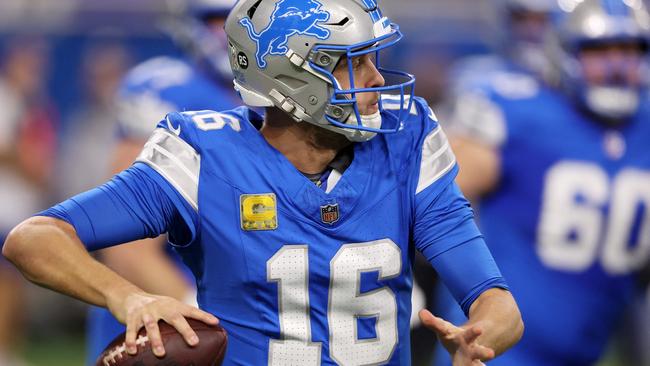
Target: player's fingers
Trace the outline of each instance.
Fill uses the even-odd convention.
[[[187,305],[185,305],[183,313],[182,311],[183,316],[201,321],[207,324],[214,325],[218,324],[218,318],[213,315],[209,313],[194,307]]]
[[[423,309],[418,312],[418,315],[422,323],[427,324],[431,321],[431,318],[433,318],[433,315],[429,310]]]
[[[456,327],[452,324],[448,322],[441,318],[437,317],[432,314],[427,310],[422,310],[419,314],[422,321],[425,326],[430,329],[437,333],[441,337],[447,337],[451,335]]]
[[[470,355],[472,359],[480,360],[484,360],[487,361],[492,359],[496,356],[494,350],[488,347],[483,346],[481,345],[475,344],[471,346]]]
[[[144,314],[142,318],[143,318],[143,322],[146,329],[148,339],[151,343],[151,346],[154,354],[158,357],[163,357],[165,354],[165,352],[158,325],[157,319],[149,314]]]
[[[473,327],[467,328],[463,334],[463,338],[467,344],[470,344],[474,342],[483,332],[481,328],[476,326],[471,326]]]
[[[199,342],[199,338],[190,326],[187,321],[181,314],[177,313],[177,314],[168,319],[165,319],[168,323],[172,325],[183,337],[186,343],[191,346],[196,346]]]
[[[142,326],[142,322],[137,318],[133,316],[127,316],[127,320],[125,338],[125,344],[128,354],[133,355],[137,354],[137,347],[136,340],[137,334]]]

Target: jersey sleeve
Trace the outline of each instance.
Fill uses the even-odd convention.
[[[474,221],[473,212],[454,180],[457,174],[458,169],[454,155],[444,132],[437,122],[431,109],[423,122],[424,130],[419,149],[419,157],[416,161],[418,165],[412,169],[417,172],[417,183],[415,184],[414,201],[415,212],[413,230],[413,237],[416,248],[429,260],[467,315],[472,303],[482,292],[491,287],[507,287]]]
[[[147,165],[138,163],[117,175],[106,184],[71,198],[36,215],[54,217],[65,221],[73,226],[82,242],[90,251],[140,239],[155,237],[167,231],[171,242],[181,245],[191,243],[196,236],[198,221],[196,213],[165,179]]]
[[[160,122],[144,146],[136,161],[146,164],[164,178],[166,182],[172,186],[194,210],[198,212],[198,188],[200,169],[201,165],[199,135],[189,113],[173,113],[167,115],[164,120]]]
[[[415,136],[415,150],[411,159],[411,167],[412,185],[415,181],[415,197],[421,197],[431,195],[435,196],[451,182],[454,180],[458,170],[456,160],[446,135],[439,123],[436,116],[432,110],[424,100],[417,98],[418,113],[418,117],[420,125]]]
[[[465,313],[467,315],[472,304],[477,297],[487,289],[496,287],[507,289],[507,285],[496,264],[474,220],[473,211],[455,183],[451,182],[432,200],[419,200],[416,207],[416,219],[413,232],[414,241],[417,248],[432,265]]]

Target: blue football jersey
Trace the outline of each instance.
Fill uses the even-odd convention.
[[[571,365],[591,365],[596,362],[634,291],[634,272],[647,263],[650,246],[650,105],[647,99],[638,113],[629,123],[618,128],[609,128],[592,120],[578,110],[564,94],[549,89],[524,74],[503,73],[500,83],[469,91],[458,100],[455,129],[462,134],[497,148],[501,159],[501,174],[498,188],[482,199],[480,207],[480,225],[490,248],[520,307],[526,328],[521,343],[489,364],[514,366]],[[461,324],[465,319],[445,289],[440,287],[437,309],[441,316]],[[449,357],[442,350],[437,357],[436,365],[450,364]]]
[[[119,137],[138,139],[146,140],[155,127],[155,121],[159,121],[166,114],[173,111],[214,110],[226,110],[231,109],[239,105],[240,101],[231,85],[223,85],[203,73],[190,62],[180,59],[165,56],[161,56],[146,61],[134,67],[126,76],[118,92],[117,102],[120,116],[119,125]]]
[[[510,59],[499,54],[487,54],[468,57],[462,59],[454,64],[449,73],[448,79],[450,80],[450,95],[455,96],[462,94],[469,90],[483,89],[488,90],[494,87],[506,87],[516,89],[519,83],[528,81],[535,73],[514,62]]]
[[[456,171],[455,159],[444,134],[424,101],[417,99],[403,131],[389,135],[379,135],[368,142],[354,144],[354,160],[327,192],[316,186],[265,140],[258,129],[263,119],[253,111],[245,107],[225,112],[206,111],[170,114],[156,129],[138,159],[165,179],[192,209],[186,235],[171,235],[177,250],[196,276],[199,307],[216,315],[229,333],[229,344],[224,365],[360,365],[371,364],[410,365],[409,322],[411,313],[412,261],[416,248],[425,252],[432,261],[480,234],[475,229],[459,233],[452,230],[471,215],[456,222],[454,213],[446,211],[461,194],[443,195],[452,186]],[[494,265],[486,278],[478,278],[473,286],[490,282],[495,286],[506,287]],[[470,256],[466,277],[472,277],[475,267]],[[395,118],[390,112],[383,112],[383,118]]]
[[[126,75],[118,92],[117,105],[119,114],[117,139],[146,140],[154,129],[158,120],[171,111],[214,109],[218,110],[234,108],[238,103],[238,97],[231,86],[224,86],[205,75],[189,62],[171,57],[161,56],[146,61],[136,66]],[[126,329],[104,308],[90,308],[87,324],[87,336],[88,348],[87,365],[94,364],[96,358],[111,341]],[[180,268],[186,269],[179,260]],[[170,251],[172,258],[178,257]]]

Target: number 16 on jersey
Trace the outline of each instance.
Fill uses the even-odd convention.
[[[400,274],[402,265],[400,248],[389,238],[370,242],[343,245],[330,262],[330,279],[327,314],[329,329],[330,356],[337,362],[344,365],[360,365],[384,363],[390,360],[398,339],[397,328],[397,303],[395,295],[391,289],[384,287],[365,293],[360,292],[360,276],[362,272],[379,271],[379,280],[387,280]],[[309,250],[307,245],[285,245],[267,261],[267,281],[278,283],[280,339],[271,341],[269,349],[269,365],[302,365],[307,366],[320,365],[321,357],[321,342],[312,342],[311,336],[309,293]],[[376,317],[377,338],[366,340],[358,340],[356,321],[360,317]]]

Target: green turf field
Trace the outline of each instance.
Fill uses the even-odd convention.
[[[28,366],[83,366],[85,357],[84,342],[82,338],[64,338],[45,342],[30,343],[25,349],[23,353]]]

